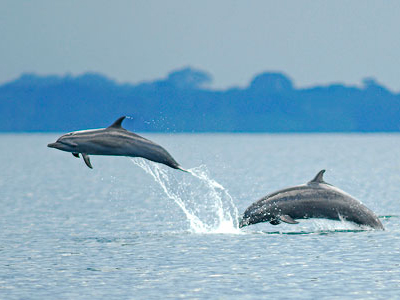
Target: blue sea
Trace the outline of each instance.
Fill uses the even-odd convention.
[[[56,140],[56,134],[1,134],[0,142],[0,299],[277,299],[400,299],[400,134],[142,134],[166,148],[182,166],[191,172],[186,173],[137,158],[91,156],[93,169],[87,168],[82,159],[76,159],[69,153],[47,148],[47,144]],[[322,220],[301,220],[298,225],[281,224],[277,226],[265,223],[237,229],[237,219],[250,204],[267,194],[282,188],[308,182],[322,169],[326,169],[325,180],[354,196],[379,216],[386,230],[378,231],[359,227],[351,223]]]

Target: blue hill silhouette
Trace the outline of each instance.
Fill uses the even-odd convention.
[[[40,76],[33,74],[25,74],[16,80],[0,86],[0,132],[66,131],[107,126],[118,117],[122,115],[132,116],[135,121],[126,126],[137,131],[177,132],[395,132],[400,131],[400,95],[393,93],[372,79],[365,79],[362,87],[348,86],[337,84],[301,89],[296,88],[289,77],[281,73],[265,73],[257,75],[247,87],[222,90],[213,90],[206,87],[212,80],[208,73],[190,68],[186,68],[172,72],[164,79],[136,84],[120,84],[102,75],[90,73],[75,77],[71,76]]]

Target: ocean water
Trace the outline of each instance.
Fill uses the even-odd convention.
[[[0,142],[0,299],[271,299],[275,298],[306,299],[395,299],[400,297],[400,134],[327,134],[270,135],[266,134],[143,134],[164,146],[190,174],[140,159],[92,156],[93,170],[68,153],[45,147],[58,137],[53,134],[1,134]],[[351,223],[322,220],[302,220],[296,225],[282,224],[275,226],[265,223],[238,229],[236,220],[250,204],[269,193],[282,188],[308,182],[320,169],[326,169],[325,180],[354,196],[379,215],[386,231],[377,231],[358,227]]]

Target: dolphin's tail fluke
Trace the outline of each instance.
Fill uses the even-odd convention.
[[[177,169],[178,169],[184,172],[191,173],[189,171],[185,169],[178,165],[176,168]]]

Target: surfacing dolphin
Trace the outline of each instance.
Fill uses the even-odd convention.
[[[127,130],[122,127],[122,121],[126,118],[123,115],[107,128],[71,132],[61,136],[55,143],[48,144],[49,147],[72,153],[75,157],[79,158],[79,154],[81,154],[87,166],[92,169],[89,157],[89,155],[103,155],[118,156],[141,157],[155,162],[164,164],[172,168],[181,170],[186,172],[163,147],[134,133]]]
[[[341,190],[327,183],[323,179],[323,175],[326,170],[321,170],[311,181],[305,184],[280,190],[266,196],[254,203],[246,209],[240,222],[238,227],[242,227],[261,222],[269,222],[273,225],[277,225],[282,222],[293,224],[297,224],[296,219],[321,218],[335,220],[344,220],[378,229],[385,230],[382,224],[374,213],[360,202]]]

